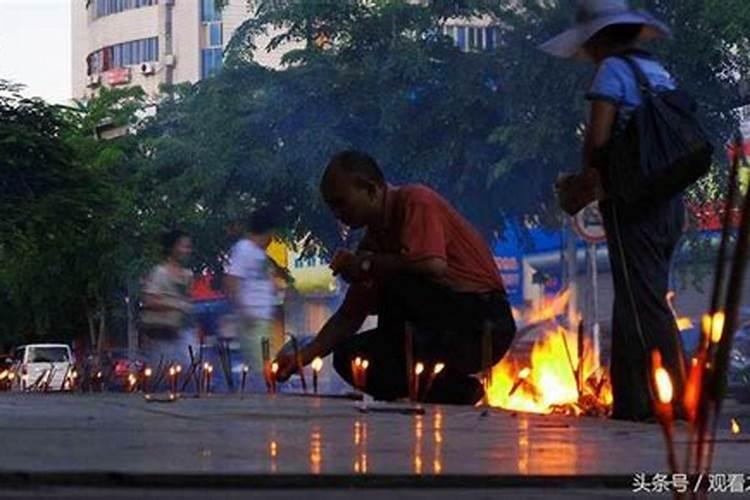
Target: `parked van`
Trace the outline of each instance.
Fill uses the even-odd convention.
[[[25,391],[29,390],[38,391],[60,391],[69,389],[68,381],[71,376],[74,362],[71,349],[67,344],[30,344],[16,348],[14,359],[14,370],[16,382],[16,389]]]

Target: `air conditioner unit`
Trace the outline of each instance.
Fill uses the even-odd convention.
[[[164,56],[164,62],[165,66],[170,67],[174,67],[176,63],[176,59],[175,55],[171,54],[168,54]]]
[[[145,75],[153,75],[155,72],[155,67],[153,64],[149,63],[142,63],[140,66],[140,72]]]
[[[93,75],[88,75],[87,80],[87,87],[90,88],[94,88],[99,86],[101,82],[100,75],[98,74],[91,74]]]

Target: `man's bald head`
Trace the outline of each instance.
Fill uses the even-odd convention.
[[[380,168],[374,158],[367,154],[356,150],[347,150],[338,153],[333,156],[327,165],[321,180],[321,191],[325,189],[326,185],[330,183],[335,174],[346,174],[355,178],[381,186],[385,186],[385,178]]]
[[[337,218],[346,224],[354,228],[366,226],[379,218],[383,208],[383,198],[386,188],[386,183],[382,172],[373,158],[365,153],[357,151],[350,150],[338,153],[330,160],[321,178],[320,189],[322,196]]]

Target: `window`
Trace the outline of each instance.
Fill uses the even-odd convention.
[[[210,22],[218,21],[221,19],[220,12],[216,8],[216,0],[201,0],[201,19],[203,23]]]
[[[89,9],[93,9],[91,13],[95,19],[133,9],[156,5],[158,4],[158,0],[98,0],[90,2]]]
[[[105,47],[91,54],[87,57],[88,69],[88,74],[98,73],[107,71],[113,68],[139,64],[143,62],[154,61],[159,61],[159,52],[158,37],[131,41],[111,46]]]
[[[213,47],[222,46],[222,23],[219,22],[209,23],[209,45]]]
[[[67,348],[63,347],[29,347],[28,358],[28,363],[45,363],[66,362],[70,361]]]
[[[223,50],[220,48],[209,48],[201,50],[201,78],[206,78],[218,74],[221,69],[223,58]]]

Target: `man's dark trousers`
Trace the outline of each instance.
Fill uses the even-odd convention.
[[[381,400],[392,400],[408,396],[405,351],[405,326],[408,322],[412,327],[414,342],[414,362],[422,361],[429,372],[438,361],[445,364],[445,370],[438,375],[425,399],[430,402],[452,404],[473,404],[483,395],[481,384],[472,375],[486,368],[482,359],[489,359],[494,366],[507,351],[517,330],[504,291],[481,293],[459,293],[425,278],[413,275],[402,275],[385,283],[381,289],[377,328],[354,335],[334,350],[334,367],[345,380],[352,384],[351,360],[358,356],[369,360],[366,392]],[[491,353],[482,353],[483,333],[489,329],[491,333]]]

